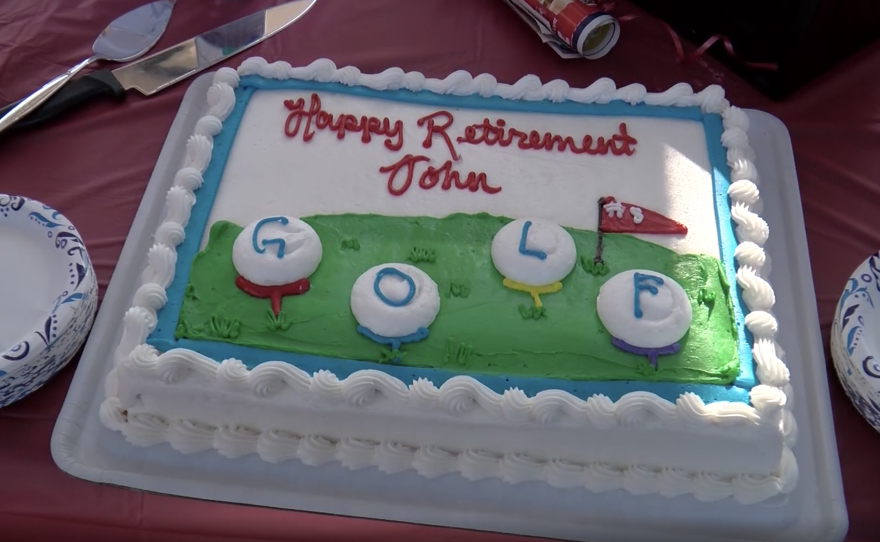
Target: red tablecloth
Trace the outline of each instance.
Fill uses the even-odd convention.
[[[790,129],[796,158],[823,338],[826,345],[835,303],[851,271],[880,245],[880,230],[873,226],[880,210],[880,184],[871,177],[880,169],[880,45],[869,49],[781,104],[770,102],[711,58],[684,67],[677,63],[667,32],[647,15],[625,23],[619,45],[600,61],[560,60],[499,0],[321,0],[301,22],[224,65],[235,66],[249,54],[302,65],[322,56],[370,73],[394,66],[440,78],[457,69],[492,73],[502,82],[511,82],[531,72],[547,80],[564,77],[571,85],[585,85],[605,75],[621,85],[639,81],[655,92],[685,80],[696,88],[722,83],[732,104],[761,109],[779,116]],[[73,363],[39,392],[0,412],[0,537],[5,540],[173,541],[319,539],[503,540],[505,536],[196,501],[98,485],[69,477],[53,464],[49,450],[50,435],[75,367]],[[0,192],[32,196],[60,210],[75,223],[85,239],[103,290],[110,278],[161,147],[187,86],[184,82],[148,100],[132,94],[124,105],[99,104],[51,127],[0,141]],[[0,1],[0,103],[16,100],[89,54],[90,43],[108,21],[145,0]],[[877,539],[880,527],[880,435],[858,416],[831,372],[830,389],[850,523],[849,542]],[[180,0],[159,47],[165,47],[277,1]],[[619,14],[636,10],[618,1]]]

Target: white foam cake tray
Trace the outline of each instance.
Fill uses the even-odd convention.
[[[670,499],[656,495],[636,496],[621,490],[597,494],[582,488],[558,489],[536,481],[513,486],[496,479],[471,482],[454,473],[429,481],[412,471],[387,476],[373,467],[352,471],[335,462],[312,468],[294,460],[275,465],[261,461],[255,454],[230,461],[211,450],[190,456],[176,452],[167,443],[146,448],[129,445],[121,433],[106,429],[98,419],[105,378],[113,365],[113,352],[122,334],[121,315],[128,309],[140,279],[153,233],[163,218],[165,195],[183,158],[186,140],[194,131],[196,122],[207,110],[206,96],[213,74],[202,75],[190,86],[168,136],[131,229],[52,436],[51,451],[58,466],[71,475],[96,482],[194,498],[296,510],[595,542],[621,540],[692,541],[770,540],[836,542],[846,536],[847,520],[828,393],[828,386],[794,162],[788,132],[778,119],[760,111],[747,110],[750,122],[749,141],[759,151],[756,163],[762,178],[763,215],[773,232],[766,246],[773,263],[771,281],[778,296],[774,311],[782,324],[778,338],[785,352],[795,390],[795,415],[800,433],[794,450],[801,476],[795,491],[757,505],[743,506],[730,499],[705,504],[688,495]]]

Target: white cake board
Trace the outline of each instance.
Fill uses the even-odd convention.
[[[107,430],[99,421],[98,408],[104,397],[103,382],[112,365],[112,353],[122,334],[121,319],[137,288],[154,231],[162,219],[166,193],[183,159],[186,140],[207,108],[206,93],[213,75],[200,76],[187,91],[143,198],[50,441],[53,458],[61,469],[74,476],[92,481],[194,498],[297,510],[595,542],[625,540],[718,542],[722,540],[836,542],[844,538],[848,525],[827,388],[828,384],[793,155],[787,129],[777,118],[763,112],[749,111],[751,145],[760,151],[756,162],[762,178],[763,214],[773,232],[766,247],[772,259],[771,280],[778,296],[775,311],[781,323],[779,341],[785,350],[796,392],[794,411],[800,432],[794,451],[800,468],[800,481],[794,493],[759,505],[743,506],[730,499],[704,504],[691,497],[634,496],[622,490],[595,495],[584,489],[557,489],[534,481],[513,487],[498,480],[471,482],[453,473],[430,481],[411,471],[388,476],[373,468],[349,471],[336,462],[313,468],[294,460],[277,465],[267,464],[254,455],[230,461],[212,450],[194,455],[179,454],[166,444],[146,448],[130,446],[120,433]]]

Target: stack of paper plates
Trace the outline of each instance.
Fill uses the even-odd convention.
[[[28,198],[0,194],[0,407],[11,404],[41,386],[73,357],[85,340],[94,319],[97,303],[97,286],[92,267],[79,233],[67,219],[51,208]]]
[[[831,333],[831,352],[837,374],[847,394],[859,411],[876,430],[880,431],[880,338],[878,334],[880,330],[880,251],[871,256],[857,268],[849,279],[837,307]]]

